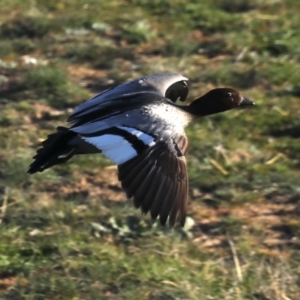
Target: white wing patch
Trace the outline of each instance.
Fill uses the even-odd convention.
[[[137,155],[137,153],[133,146],[121,136],[115,135],[106,134],[101,136],[95,137],[82,137],[85,141],[92,144],[102,151],[103,155],[104,155],[109,159],[116,164],[121,164],[129,160]]]
[[[104,155],[113,162],[117,164],[121,164],[129,160],[138,155],[138,154],[133,145],[122,136],[121,135],[105,134],[100,136],[92,137],[87,137],[81,136],[85,141],[96,146],[100,150],[101,150],[103,155]],[[118,128],[123,130],[135,136],[146,145],[150,147],[154,146],[155,142],[153,137],[145,133],[133,128],[124,126],[117,126]]]
[[[134,135],[146,145],[150,147],[154,146],[155,144],[153,137],[149,135],[134,128],[123,126],[118,126],[118,128],[122,129]]]

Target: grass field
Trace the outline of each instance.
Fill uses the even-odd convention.
[[[0,17],[0,300],[35,299],[139,299],[170,300],[174,299],[300,300],[299,216],[300,212],[300,45],[300,4],[298,0],[172,0],[109,0],[47,0],[1,0]],[[217,86],[232,86],[257,103],[253,109],[231,111],[202,119],[187,129],[191,147],[187,156],[190,182],[189,217],[186,228],[170,230],[151,223],[149,216],[144,216],[127,200],[118,183],[115,167],[100,154],[74,158],[69,163],[52,168],[42,173],[31,176],[25,173],[39,144],[57,125],[62,125],[74,107],[96,93],[116,84],[147,74],[178,71],[190,79],[190,100]]]

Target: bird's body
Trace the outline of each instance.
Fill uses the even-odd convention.
[[[153,219],[160,217],[160,222],[164,225],[169,217],[169,225],[173,227],[177,219],[183,227],[185,221],[188,191],[188,181],[185,157],[188,147],[188,142],[184,129],[188,124],[198,117],[224,111],[242,105],[254,105],[251,101],[243,97],[233,89],[216,89],[201,97],[188,106],[179,106],[175,104],[176,99],[185,100],[188,92],[185,78],[177,74],[157,74],[129,82],[110,90],[105,91],[76,108],[67,121],[72,124],[70,128],[58,127],[56,133],[50,135],[47,140],[42,143],[42,148],[38,150],[34,160],[29,169],[29,174],[44,170],[56,164],[63,163],[76,154],[101,153],[118,165],[118,176],[126,193],[129,198],[133,197],[135,206],[140,207],[143,213],[150,212]]]

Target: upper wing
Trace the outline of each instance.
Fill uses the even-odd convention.
[[[108,119],[113,116],[119,116],[124,113],[128,111],[133,111],[146,105],[154,102],[158,102],[162,100],[167,100],[162,96],[154,92],[144,91],[136,92],[124,95],[120,95],[112,101],[103,101],[89,109],[83,111],[79,114],[73,114],[69,117],[68,121],[73,123],[71,128],[82,126],[87,127],[86,125]]]
[[[81,119],[69,129],[76,133],[87,142],[97,147],[107,157],[116,164],[121,164],[140,154],[145,148],[154,146],[157,141],[168,141],[173,134],[178,132],[184,135],[184,124],[173,115],[180,110],[169,100],[154,93],[148,92],[143,92],[134,97],[130,97],[125,106],[123,100],[114,101],[119,105],[109,105],[90,113],[85,117]],[[146,103],[141,108],[140,101]]]
[[[178,98],[182,101],[184,101],[188,94],[188,88],[186,82],[188,79],[178,74],[155,74],[128,82],[107,90],[97,95],[86,102],[78,106],[73,112],[68,119],[68,122],[72,123],[76,122],[87,115],[95,112],[102,107],[115,102],[121,99],[125,100],[129,99],[131,95],[141,92],[150,92],[155,93],[160,96],[165,97],[175,102]]]

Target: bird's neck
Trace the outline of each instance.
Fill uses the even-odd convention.
[[[181,107],[182,109],[192,115],[196,118],[202,117],[214,114],[219,112],[223,110],[219,110],[217,106],[212,105],[211,99],[209,99],[205,97],[200,97],[195,100],[188,106]]]

